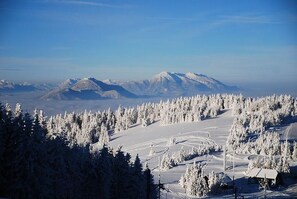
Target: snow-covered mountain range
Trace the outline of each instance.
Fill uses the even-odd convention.
[[[138,96],[128,91],[122,87],[118,85],[107,84],[94,78],[84,78],[82,79],[68,79],[60,84],[59,83],[58,87],[52,90],[43,96],[42,99],[52,99],[65,100],[82,99],[87,100],[102,99],[106,99],[129,98],[134,98]]]
[[[211,93],[232,92],[240,90],[236,87],[226,85],[219,81],[205,75],[193,73],[190,72],[185,74],[180,73],[168,72],[161,72],[148,80],[134,81],[129,81],[123,82],[117,81],[105,80],[106,83],[112,84],[116,84],[120,85],[124,88],[140,96],[186,96],[195,95],[201,93]]]
[[[10,93],[15,92],[27,92],[41,90],[47,90],[51,88],[51,85],[49,84],[33,84],[25,82],[23,83],[18,83],[10,82],[6,80],[0,80],[0,92]]]
[[[226,85],[216,79],[200,74],[192,73],[190,72],[185,74],[170,72],[162,72],[149,79],[136,81],[127,81],[107,80],[101,81],[94,78],[72,79],[68,79],[62,82],[55,87],[49,84],[12,83],[4,80],[0,80],[0,92],[6,93],[18,92],[41,91],[43,92],[41,99],[71,100],[78,99],[86,100],[107,99],[129,98],[148,97],[167,97],[190,96],[199,94],[222,93],[240,91],[237,87]]]

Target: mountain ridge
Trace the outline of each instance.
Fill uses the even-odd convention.
[[[3,79],[1,80],[0,81],[0,92],[7,93],[11,93],[26,92],[30,92],[44,90],[48,90],[52,88],[52,86],[53,85],[44,83],[42,84],[33,84],[26,82],[21,83],[17,83],[11,82]]]
[[[191,72],[186,73],[182,73],[168,72],[164,71],[154,76],[150,79],[137,81],[129,81],[123,82],[119,81],[112,82],[118,84],[130,91],[138,95],[163,96],[177,96],[181,95],[186,96],[193,95],[201,93],[222,92],[235,92],[240,90],[234,86],[229,86],[215,79],[202,74],[199,74]]]
[[[164,71],[157,74],[148,79],[133,81],[118,81],[109,79],[101,81],[93,77],[72,79],[67,79],[53,87],[54,86],[49,87],[38,85],[26,83],[22,83],[18,84],[9,82],[4,80],[0,80],[0,91],[4,93],[15,92],[21,92],[40,91],[44,92],[40,99],[72,100],[76,100],[80,99],[85,100],[110,99],[129,98],[167,97],[190,96],[201,94],[236,92],[240,90],[234,86],[229,86],[213,78],[206,75],[191,72],[185,73],[168,72]]]
[[[45,99],[68,100],[75,100],[79,99],[86,100],[107,99],[130,98],[136,98],[137,96],[118,85],[110,85],[103,82],[94,78],[84,78],[82,79],[68,79],[61,83],[54,89],[47,93],[40,98]]]

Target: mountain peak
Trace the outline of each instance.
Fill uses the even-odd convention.
[[[66,89],[70,87],[79,81],[81,79],[74,79],[68,78],[70,79],[67,79],[59,84],[58,87],[60,89]]]
[[[167,78],[171,77],[172,73],[165,71],[164,71],[160,73],[154,76],[154,77],[161,78]]]
[[[70,83],[79,81],[79,79],[74,79],[71,78],[67,79],[63,82],[66,83]]]
[[[152,80],[155,81],[173,81],[177,82],[181,81],[180,78],[177,73],[172,72],[168,72],[164,71],[154,76]]]
[[[86,77],[81,79],[82,80],[86,80],[95,81],[99,81],[93,77]]]

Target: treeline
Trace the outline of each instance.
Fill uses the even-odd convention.
[[[100,151],[94,152],[90,152],[88,146],[84,147],[74,143],[69,148],[69,143],[61,136],[54,136],[48,133],[47,129],[48,123],[46,122],[42,112],[35,111],[33,117],[27,113],[23,113],[18,103],[13,111],[9,105],[4,106],[0,104],[0,197],[13,198],[66,198],[97,198],[107,199],[130,198],[157,198],[154,191],[153,178],[148,167],[143,171],[140,159],[136,156],[135,161],[131,161],[131,157],[128,153],[126,154],[120,149],[113,151],[104,145]]]
[[[94,112],[94,113],[86,111],[82,113],[71,113],[59,114],[55,116],[51,116],[48,120],[46,127],[50,136],[56,137],[57,136],[65,138],[69,143],[69,145],[77,144],[81,146],[91,145],[98,142],[102,144],[108,142],[106,135],[114,132],[116,133],[131,128],[132,126],[139,125],[145,127],[159,120],[161,125],[166,125],[200,121],[209,118],[215,117],[224,110],[237,106],[243,97],[239,95],[216,94],[218,95],[199,95],[191,97],[182,97],[156,103],[148,103],[133,107],[118,107],[116,111],[107,110]],[[100,136],[104,136],[106,138],[100,140]]]

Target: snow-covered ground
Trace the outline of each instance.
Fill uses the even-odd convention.
[[[147,127],[136,126],[127,130],[112,135],[110,145],[115,148],[121,145],[123,150],[130,153],[134,158],[138,153],[143,163],[147,162],[155,177],[155,182],[157,182],[159,172],[161,177],[161,183],[164,183],[167,191],[162,191],[162,198],[185,198],[185,190],[178,184],[180,178],[185,172],[187,164],[191,164],[195,161],[207,164],[203,173],[207,174],[214,170],[216,173],[223,172],[223,152],[217,152],[195,158],[181,163],[167,171],[159,171],[158,165],[160,160],[164,153],[171,153],[179,151],[182,146],[185,151],[189,151],[194,147],[204,146],[217,144],[221,146],[225,144],[233,119],[231,111],[227,111],[216,118],[206,120],[198,122],[177,124],[162,126],[157,122]],[[238,188],[238,192],[246,198],[263,197],[265,192],[256,184],[252,185],[247,185],[247,179],[243,177],[249,162],[248,155],[240,155],[236,154],[234,158],[235,165],[234,172],[232,167],[233,163],[233,154],[227,154],[227,170],[224,172],[232,178],[234,173],[235,184]],[[293,197],[293,193],[297,194],[297,184],[290,186],[287,190],[281,190],[267,191],[267,196],[272,197]],[[211,197],[224,198],[234,198],[234,194],[230,193]],[[168,142],[170,138],[176,138],[176,144],[168,146]],[[296,166],[296,163],[290,163]],[[154,153],[150,154],[152,150]]]

